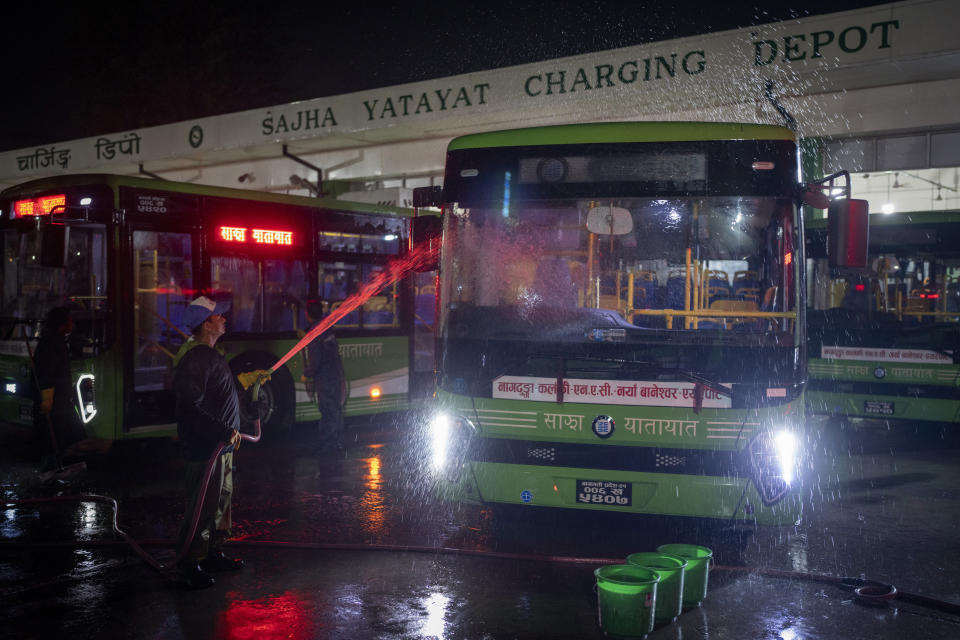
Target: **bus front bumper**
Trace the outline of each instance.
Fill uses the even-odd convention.
[[[764,525],[792,525],[800,520],[801,506],[798,491],[790,491],[773,504],[765,504],[750,478],[582,469],[573,468],[470,461],[465,462],[457,478],[437,478],[437,488],[443,497],[450,500],[483,503],[495,503],[616,512],[742,520]]]

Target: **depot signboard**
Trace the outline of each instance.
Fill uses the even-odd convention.
[[[378,139],[411,139],[420,131],[451,129],[454,123],[460,131],[483,129],[495,123],[531,121],[541,117],[568,121],[666,117],[672,112],[730,104],[751,105],[762,99],[762,88],[768,79],[789,95],[849,90],[877,83],[865,70],[888,64],[891,73],[883,73],[884,84],[902,84],[921,80],[922,68],[899,69],[897,60],[946,60],[960,48],[953,26],[960,21],[960,4],[952,0],[916,0],[871,8],[668,41],[337,96],[12,151],[0,154],[0,180],[17,182],[29,177],[84,170],[134,166],[138,163],[317,137],[355,136],[376,129],[385,129]]]

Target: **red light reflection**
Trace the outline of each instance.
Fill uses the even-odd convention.
[[[233,640],[257,640],[275,638],[281,638],[297,640],[315,637],[314,624],[303,599],[288,591],[281,595],[252,600],[238,599],[239,593],[227,593],[228,608],[220,614],[217,637]]]

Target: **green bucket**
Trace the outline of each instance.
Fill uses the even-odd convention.
[[[656,572],[636,565],[605,565],[595,570],[597,585],[599,620],[602,630],[609,635],[622,638],[642,638],[653,630],[657,591],[657,584],[661,578]]]
[[[682,600],[685,569],[688,561],[682,557],[653,552],[633,553],[627,557],[627,563],[640,566],[654,571],[661,577],[657,589],[656,605],[654,618],[657,625],[673,622],[682,610]]]
[[[680,557],[688,562],[685,570],[682,603],[683,609],[697,607],[706,596],[708,583],[709,567],[713,551],[705,547],[686,544],[667,544],[657,547],[657,551],[661,553]]]

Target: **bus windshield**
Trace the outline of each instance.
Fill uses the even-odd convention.
[[[50,227],[31,227],[28,231],[21,227],[8,228],[1,231],[4,263],[2,296],[0,300],[0,313],[5,340],[36,335],[36,328],[51,308],[66,304],[71,310],[75,325],[70,342],[83,352],[89,353],[94,346],[103,346],[106,305],[106,245],[104,227],[95,225],[68,225],[65,230],[65,267],[43,265],[45,252],[43,234],[49,232]]]
[[[926,257],[902,252],[882,254],[872,259],[874,270],[870,275],[839,275],[831,278],[820,260],[816,265],[823,277],[817,279],[813,307],[808,314],[810,338],[822,347],[810,354],[815,357],[837,357],[838,345],[851,347],[931,350],[924,358],[929,362],[956,362],[958,346],[958,321],[960,317],[960,289],[957,284],[960,273],[960,258],[949,256]]]
[[[450,207],[444,269],[445,335],[507,337],[520,341],[607,342],[645,343],[666,341],[693,344],[722,338],[725,344],[793,346],[795,325],[782,317],[795,310],[793,267],[795,207],[790,199],[773,197],[700,196],[696,197],[545,200],[516,202],[509,206]]]

